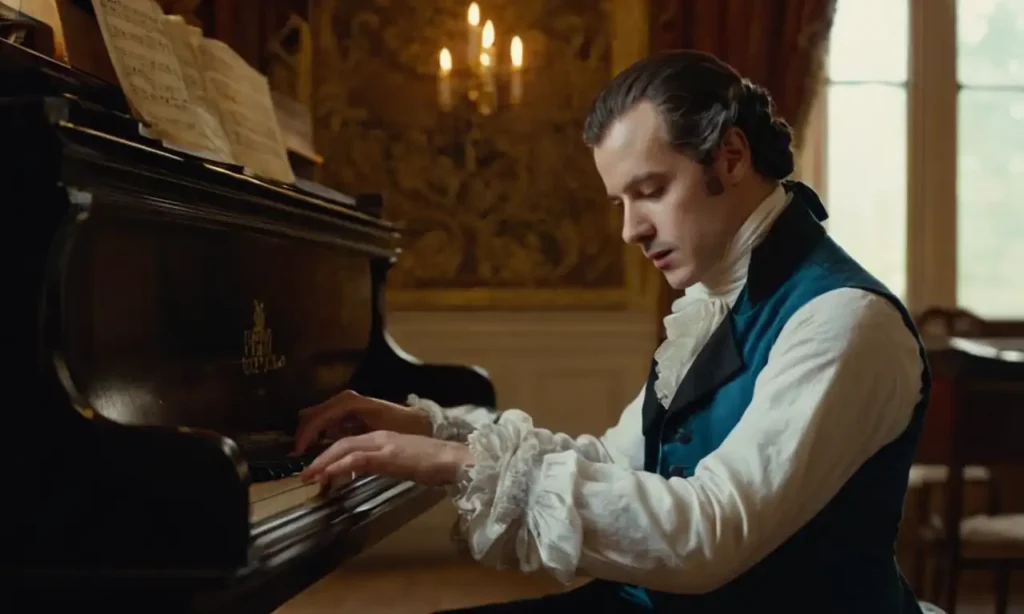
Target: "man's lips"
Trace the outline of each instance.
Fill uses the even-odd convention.
[[[674,250],[670,249],[660,250],[646,254],[647,258],[652,261],[655,266],[660,269],[667,265],[667,260]]]

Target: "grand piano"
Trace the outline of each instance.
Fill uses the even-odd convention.
[[[443,491],[369,475],[326,492],[301,483],[295,475],[311,457],[290,456],[298,411],[346,388],[400,402],[413,392],[447,405],[495,406],[495,390],[484,372],[467,366],[424,364],[400,350],[387,334],[381,299],[387,270],[399,255],[397,227],[382,218],[380,196],[346,196],[312,183],[278,184],[171,149],[144,136],[118,88],[18,45],[0,39],[0,132],[3,136],[0,193],[3,216],[4,393],[3,460],[9,477],[0,525],[0,578],[5,604],[25,598],[25,612],[95,605],[107,611],[266,613],[274,609],[354,555],[440,502]]]

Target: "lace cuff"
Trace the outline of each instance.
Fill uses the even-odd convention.
[[[479,561],[500,569],[515,567],[528,574],[544,566],[559,580],[567,584],[572,581],[580,557],[582,536],[581,521],[571,505],[575,473],[563,471],[565,463],[555,462],[567,446],[571,452],[571,438],[557,436],[545,430],[535,429],[529,416],[519,410],[510,410],[504,413],[500,424],[483,425],[467,438],[474,463],[463,469],[454,488],[456,506],[459,512],[459,528],[473,557]],[[537,536],[552,530],[559,534],[567,533],[573,537],[540,547]]]
[[[421,398],[416,395],[409,395],[406,405],[426,412],[429,416],[432,428],[432,436],[437,439],[460,442],[466,442],[468,437],[476,428],[475,426],[463,418],[451,415],[433,401]]]

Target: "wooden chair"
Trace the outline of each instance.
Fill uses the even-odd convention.
[[[942,604],[950,614],[955,614],[960,572],[969,569],[988,569],[994,572],[997,614],[1005,614],[1008,606],[1010,572],[1024,567],[1024,514],[1000,514],[997,500],[991,502],[989,513],[968,516],[964,515],[964,489],[969,467],[1024,467],[1024,449],[1021,445],[1021,435],[1024,431],[1024,362],[1001,357],[1010,353],[983,357],[974,350],[951,351],[936,354],[932,362],[935,373],[952,381],[952,411],[948,414],[950,439],[949,458],[943,516],[929,515],[918,532],[923,544],[933,559],[934,578],[930,600]],[[1007,340],[1024,348],[1024,341]]]
[[[949,466],[942,463],[916,463],[911,468],[907,493],[915,498],[921,525],[928,526],[941,525],[941,512],[932,507],[938,493],[948,484]],[[976,337],[986,334],[987,322],[974,314],[961,309],[931,308],[921,313],[915,320],[923,338]],[[991,472],[988,467],[977,465],[964,466],[963,480],[973,487],[989,488],[989,513],[995,513],[999,508],[999,489],[993,486]],[[921,446],[923,457],[946,459],[948,443],[944,438],[932,436],[936,428],[930,428],[937,421],[928,416]],[[920,593],[926,592],[927,561],[931,544],[923,543],[919,536],[914,546],[914,589]],[[938,409],[938,417],[945,413],[943,405],[949,402],[947,389],[941,379],[934,385],[932,397],[932,409]]]

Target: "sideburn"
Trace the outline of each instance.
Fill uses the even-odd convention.
[[[707,192],[710,196],[715,197],[722,195],[725,191],[723,182],[716,176],[712,175],[708,175],[705,179],[705,187]]]

